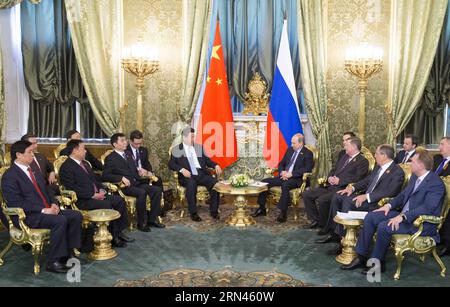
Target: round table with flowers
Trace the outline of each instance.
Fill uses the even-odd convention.
[[[236,183],[235,178],[232,177],[230,181],[222,181],[216,184],[214,188],[218,193],[227,195],[231,195],[235,197],[233,204],[236,208],[235,212],[225,221],[228,225],[238,227],[244,227],[256,224],[256,222],[248,213],[246,209],[247,205],[246,196],[254,196],[260,193],[268,190],[268,184],[261,182],[255,182],[250,180],[247,182]]]

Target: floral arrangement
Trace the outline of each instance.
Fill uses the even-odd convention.
[[[234,174],[236,175],[232,175],[230,179],[230,182],[232,186],[237,188],[241,187],[245,187],[248,186],[251,180],[250,179],[246,174]]]

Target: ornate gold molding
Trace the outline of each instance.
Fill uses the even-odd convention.
[[[245,114],[251,114],[256,115],[263,114],[267,114],[268,110],[268,103],[270,95],[267,90],[267,84],[262,78],[260,74],[256,72],[251,80],[248,85],[249,92],[245,93],[244,109],[242,113]]]

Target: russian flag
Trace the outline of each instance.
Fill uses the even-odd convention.
[[[276,71],[275,71],[267,119],[266,134],[263,152],[266,163],[269,167],[273,168],[277,167],[287,149],[290,146],[292,137],[298,133],[303,133],[301,122],[292,64],[291,56],[287,31],[287,22],[285,19],[284,22],[277,60]]]

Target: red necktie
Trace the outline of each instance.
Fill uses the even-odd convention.
[[[81,161],[80,164],[81,167],[88,175],[89,173],[85,166],[84,165],[83,161]],[[93,181],[94,192],[97,193],[98,193],[98,190],[94,182]]]
[[[37,183],[36,179],[32,171],[31,167],[28,167],[27,169],[30,175],[32,182],[34,186],[41,198],[46,208],[50,208],[51,207],[48,203]]]

